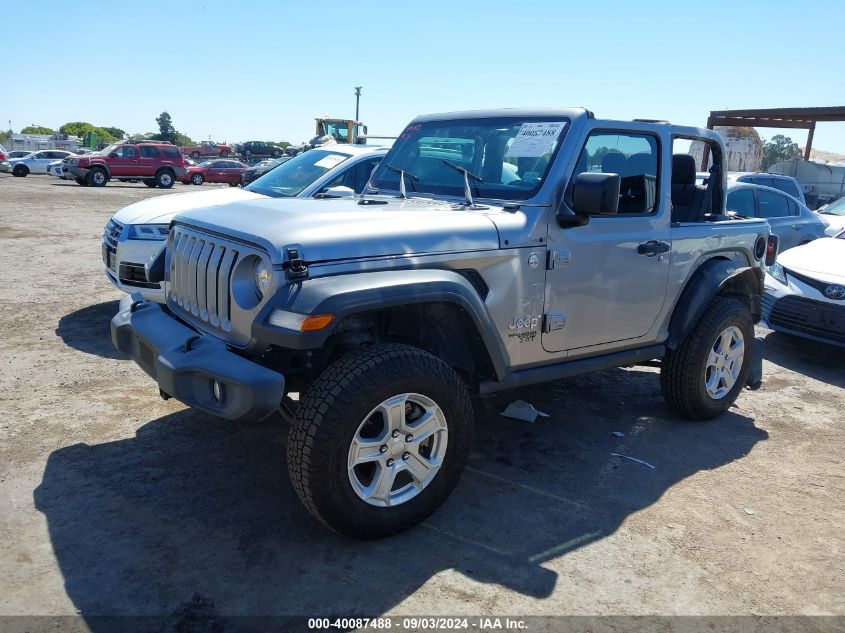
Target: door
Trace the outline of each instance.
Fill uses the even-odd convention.
[[[160,153],[157,147],[150,145],[143,145],[138,147],[139,156],[137,173],[142,176],[153,177],[160,163]]]
[[[757,199],[758,217],[765,219],[769,222],[772,232],[779,237],[779,250],[783,251],[798,245],[805,239],[803,229],[807,229],[799,218],[797,205],[790,203],[792,198],[778,191],[766,189],[757,189],[756,193]]]
[[[136,156],[136,149],[134,145],[121,145],[116,150],[111,153],[108,165],[112,177],[129,176],[134,176],[138,175],[138,160]]]
[[[563,202],[567,206],[571,205],[573,176],[585,172],[617,173],[621,178],[619,212],[616,216],[594,217],[583,227],[560,228],[553,216],[549,224],[549,262],[547,266],[543,347],[550,352],[566,351],[572,355],[592,352],[591,347],[613,342],[640,339],[645,344],[665,301],[671,250],[669,214],[671,210],[660,195],[662,179],[668,177],[668,170],[661,178],[661,164],[672,164],[661,148],[670,145],[655,134],[594,129],[586,138]]]
[[[52,153],[48,151],[42,151],[33,155],[33,158],[28,159],[27,164],[32,174],[33,173],[37,173],[42,174],[46,173],[49,165],[54,159],[50,157]]]
[[[226,161],[216,161],[211,163],[206,172],[205,177],[208,182],[217,183],[226,182]]]

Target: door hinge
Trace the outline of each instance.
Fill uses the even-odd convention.
[[[552,312],[544,315],[543,327],[543,331],[547,333],[564,328],[566,324],[566,313],[562,312]]]
[[[568,250],[562,250],[560,251],[549,251],[548,253],[547,270],[552,270],[564,267],[570,263],[571,255]]]

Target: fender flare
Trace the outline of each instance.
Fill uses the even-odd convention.
[[[760,268],[740,265],[735,261],[718,258],[707,260],[694,273],[681,294],[672,314],[669,325],[669,334],[666,345],[669,349],[677,349],[699,321],[713,298],[718,294],[727,293],[747,296],[755,323],[760,319],[760,297],[762,293],[764,274]]]
[[[440,269],[405,270],[357,273],[315,278],[283,287],[259,312],[252,327],[252,338],[260,344],[270,344],[289,349],[303,350],[321,348],[343,319],[354,314],[411,304],[446,303],[457,305],[469,316],[484,346],[496,374],[500,379],[507,373],[508,356],[494,323],[482,299],[471,283],[458,272]],[[274,309],[301,314],[331,314],[335,317],[330,327],[316,332],[300,332],[268,323]]]

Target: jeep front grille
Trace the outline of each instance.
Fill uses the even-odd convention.
[[[196,233],[178,225],[171,231],[170,260],[168,295],[169,302],[202,321],[228,332],[231,328],[230,280],[232,271],[240,255],[237,245],[223,242],[212,236]]]

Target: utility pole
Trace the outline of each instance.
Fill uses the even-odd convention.
[[[360,86],[355,87],[356,105],[356,110],[355,119],[356,121],[360,120],[359,117],[359,105],[362,87]]]

